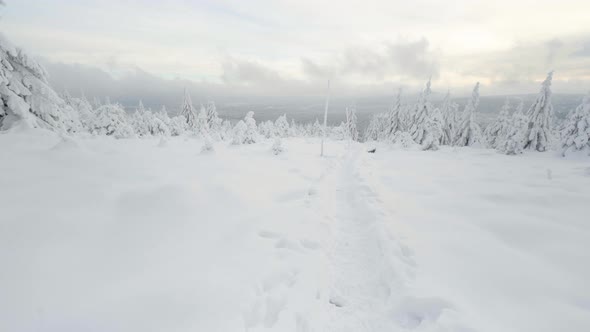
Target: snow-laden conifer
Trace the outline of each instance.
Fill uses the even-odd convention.
[[[423,150],[438,150],[444,135],[443,129],[444,121],[441,113],[438,108],[434,108],[429,115],[425,123],[424,128],[424,137],[421,145]]]
[[[523,153],[524,146],[526,139],[526,133],[528,126],[528,118],[523,112],[523,103],[522,99],[510,120],[510,125],[505,136],[500,138],[497,142],[496,149],[504,154],[515,155]]]
[[[40,127],[63,132],[76,132],[81,130],[82,126],[77,112],[69,105],[49,86],[46,73],[42,66],[20,49],[14,46],[0,34],[0,106],[0,129],[6,129],[18,122],[23,122],[32,127]]]
[[[479,82],[477,82],[472,92],[472,95],[463,112],[461,124],[460,125],[455,140],[455,145],[460,146],[471,146],[481,144],[482,140],[482,134],[480,126],[476,123],[476,113],[479,103]]]
[[[180,115],[184,118],[185,122],[185,128],[190,131],[195,131],[197,124],[197,115],[192,103],[190,95],[186,89],[185,90],[183,102],[181,106],[181,110]]]
[[[553,115],[553,108],[551,100],[552,94],[551,88],[553,72],[549,72],[546,78],[543,82],[539,93],[535,101],[528,110],[527,114],[529,121],[524,148],[530,150],[534,150],[542,152],[548,150],[551,144],[551,119]]]
[[[441,142],[442,145],[452,145],[454,141],[455,134],[456,128],[456,111],[451,100],[451,95],[449,90],[443,100],[441,104],[440,110],[443,120],[443,136]]]
[[[409,132],[416,143],[422,144],[425,136],[425,130],[426,122],[431,111],[432,111],[433,107],[430,101],[431,89],[431,80],[429,79],[424,89],[421,93],[417,102],[413,110],[412,118],[410,127]]]
[[[350,107],[346,109],[346,121],[344,127],[346,139],[347,138],[351,140],[356,141],[358,140],[357,119],[356,110],[354,107]]]
[[[245,117],[244,122],[246,126],[246,130],[244,134],[244,139],[243,143],[245,144],[249,144],[256,143],[259,139],[259,134],[258,134],[256,122],[254,118],[254,113],[253,111],[249,111]]]
[[[510,108],[510,103],[508,98],[506,98],[505,102],[500,111],[498,116],[495,121],[488,125],[488,126],[484,132],[484,135],[487,146],[491,148],[497,148],[501,144],[501,140],[507,137],[508,132],[511,126]]]
[[[386,131],[386,135],[391,138],[395,135],[396,132],[402,130],[401,119],[402,104],[401,101],[402,93],[402,89],[399,87],[398,92],[393,104],[390,109],[388,113],[388,125]]]
[[[90,125],[90,129],[93,134],[112,136],[116,138],[129,138],[135,136],[135,132],[132,126],[129,124],[127,115],[123,109],[119,104],[107,104],[98,108]]]
[[[561,151],[564,156],[575,151],[584,151],[590,154],[590,92],[583,99],[582,103],[568,115],[567,119],[561,134]]]
[[[275,122],[274,125],[275,132],[278,137],[286,137],[290,136],[290,126],[288,121],[287,120],[286,114],[282,114],[284,115],[279,116]]]
[[[232,133],[232,139],[231,144],[234,145],[240,145],[244,143],[245,139],[245,135],[247,128],[246,124],[243,120],[239,120],[233,128]]]

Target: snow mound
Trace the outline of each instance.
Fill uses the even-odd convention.
[[[70,137],[66,136],[62,136],[59,142],[50,149],[53,150],[57,151],[66,150],[76,150],[81,148],[80,144],[74,139]]]

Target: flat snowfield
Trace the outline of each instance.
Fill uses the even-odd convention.
[[[105,137],[65,139],[40,129],[0,134],[0,332],[106,332],[263,331],[332,332],[399,331],[590,332],[590,160],[565,160],[550,153],[530,153],[512,158],[490,150],[445,148],[436,152],[410,151],[379,144],[375,154],[366,153],[368,144],[329,141],[326,145],[327,156],[320,158],[318,139],[283,139],[285,152],[276,156],[271,153],[272,140],[251,145],[233,146],[217,141],[214,152],[201,153],[202,141],[191,138],[114,140]]]

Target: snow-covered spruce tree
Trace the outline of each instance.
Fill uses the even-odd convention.
[[[430,114],[427,119],[425,124],[424,133],[424,138],[421,145],[423,150],[438,150],[440,144],[444,136],[443,128],[444,122],[442,115],[439,109],[435,108]]]
[[[148,133],[153,136],[170,136],[170,130],[169,126],[165,123],[150,110],[148,110],[143,113],[144,121],[148,129]]]
[[[219,118],[215,103],[212,101],[208,101],[205,106],[207,117],[207,125],[209,129],[209,132],[216,133],[220,131],[222,123],[222,119]]]
[[[94,111],[90,103],[83,94],[80,98],[72,97],[68,94],[65,100],[67,104],[71,106],[78,115],[83,127],[87,129],[89,128],[89,124],[94,116]]]
[[[223,140],[228,140],[232,138],[232,125],[230,121],[228,120],[223,120],[219,134],[220,134],[220,139]]]
[[[565,126],[561,133],[561,151],[563,156],[576,151],[584,151],[590,155],[590,92],[583,99],[582,103],[568,115]]]
[[[344,128],[345,128],[345,134],[346,138],[350,139],[353,141],[358,141],[357,118],[356,113],[356,109],[353,107],[351,107],[346,109],[346,120]]]
[[[388,113],[388,125],[386,131],[386,135],[391,138],[399,131],[402,130],[401,119],[400,114],[402,106],[401,104],[402,88],[398,88],[398,93],[395,100]]]
[[[510,108],[510,103],[508,98],[506,98],[505,102],[501,109],[499,114],[495,121],[488,125],[484,132],[484,135],[487,146],[491,148],[497,148],[503,138],[505,138],[507,135],[511,125]]]
[[[477,108],[479,104],[479,82],[477,82],[473,90],[471,98],[465,107],[463,114],[462,121],[458,129],[455,141],[455,145],[460,146],[471,146],[483,143],[482,142],[482,134],[480,126],[476,122],[475,117]]]
[[[246,126],[246,130],[244,134],[244,139],[243,143],[246,144],[250,144],[258,142],[259,138],[256,122],[254,118],[254,113],[253,111],[249,111],[245,117],[244,122]]]
[[[98,108],[94,118],[90,125],[90,132],[96,135],[103,135],[112,136],[116,138],[128,138],[136,136],[134,130],[128,122],[126,113],[120,105],[116,104],[108,104]]]
[[[456,128],[456,117],[455,110],[452,106],[450,91],[448,91],[443,100],[441,105],[440,112],[442,116],[443,120],[443,136],[441,142],[442,145],[453,145]]]
[[[247,128],[246,124],[243,120],[239,120],[233,128],[232,133],[232,139],[231,144],[234,145],[242,145],[245,139],[245,135]]]
[[[184,99],[181,108],[180,116],[182,116],[185,120],[185,126],[186,130],[191,131],[195,131],[197,124],[197,115],[193,106],[192,101],[190,95],[186,89],[185,90]]]
[[[529,121],[524,148],[530,150],[535,150],[541,152],[543,152],[549,149],[551,142],[551,119],[553,115],[553,107],[551,101],[552,96],[551,87],[553,72],[549,72],[545,80],[543,81],[541,89],[535,101],[528,110],[527,114]]]
[[[365,130],[364,141],[380,141],[384,140],[388,138],[389,118],[388,113],[379,113],[373,115],[370,120],[367,129]]]
[[[429,100],[431,93],[431,81],[430,78],[426,84],[425,89],[421,93],[417,103],[414,109],[412,117],[412,123],[409,131],[412,137],[417,144],[422,144],[424,139],[425,135],[426,122],[431,111],[432,111],[433,107]]]
[[[261,122],[258,126],[258,131],[260,135],[268,139],[269,138],[275,137],[276,133],[275,132],[275,127],[273,122],[269,120]]]
[[[290,126],[285,113],[284,115],[279,116],[275,122],[274,124],[275,134],[280,137],[286,137],[290,136]]]
[[[39,64],[20,49],[14,46],[0,34],[0,129],[7,129],[18,123],[23,123],[31,127],[40,127],[63,132],[76,132],[81,130],[82,126],[77,113],[48,85],[46,72]]]
[[[311,128],[310,136],[317,137],[321,137],[323,133],[323,128],[320,124],[318,119],[316,117],[314,124],[313,122],[313,126]]]
[[[171,136],[178,136],[182,135],[186,132],[188,128],[187,127],[186,118],[180,115],[172,118],[170,120],[169,128]]]
[[[515,155],[523,153],[527,128],[528,128],[528,118],[523,112],[523,104],[522,99],[510,120],[510,125],[505,136],[498,138],[496,145],[496,149],[501,152],[508,155]]]
[[[170,127],[170,124],[171,120],[168,114],[166,107],[163,105],[161,109],[153,115],[157,118],[163,122],[167,127]]]
[[[364,136],[364,140],[365,142],[372,141],[376,141],[378,136],[378,130],[377,132],[378,124],[378,119],[377,114],[373,114],[375,115],[372,115],[369,121],[367,128],[365,129]]]
[[[208,116],[207,111],[205,107],[201,106],[200,110],[197,117],[194,129],[195,129],[195,132],[198,137],[205,137],[210,134],[209,133],[208,120],[207,122]]]
[[[145,114],[146,112],[145,107],[140,99],[138,106],[132,116],[131,115],[130,123],[134,130],[136,134],[140,137],[151,135],[149,127],[149,123],[147,123]]]

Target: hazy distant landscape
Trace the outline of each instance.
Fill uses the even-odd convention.
[[[298,122],[305,123],[323,119],[323,115],[325,103],[325,97],[307,97],[293,98],[267,97],[265,98],[255,98],[228,100],[221,98],[215,101],[220,116],[236,121],[242,119],[248,111],[254,111],[258,121],[275,120],[279,116],[284,114]],[[345,111],[347,107],[355,107],[358,115],[359,128],[364,129],[367,125],[371,116],[377,113],[389,111],[394,101],[394,96],[388,97],[368,97],[353,99],[345,99],[339,98],[331,99],[329,112],[328,123],[332,125],[336,125],[345,120]],[[532,93],[525,95],[495,96],[481,96],[479,105],[477,119],[484,127],[497,116],[507,97],[515,108],[522,99],[526,109],[534,100],[537,95]],[[581,102],[583,95],[573,94],[553,94],[553,103],[555,114],[558,119],[563,119],[567,113],[576,107]],[[128,112],[132,112],[136,110],[139,101],[124,100],[122,102]],[[177,104],[167,104],[166,106],[170,113],[177,114],[180,110],[180,100]],[[403,103],[412,104],[416,102],[418,95],[404,96]],[[468,97],[451,99],[460,105],[461,110],[467,102]],[[156,103],[149,104],[144,101],[144,105],[158,111],[163,105]],[[432,100],[435,105],[441,102],[443,95],[434,93]]]

